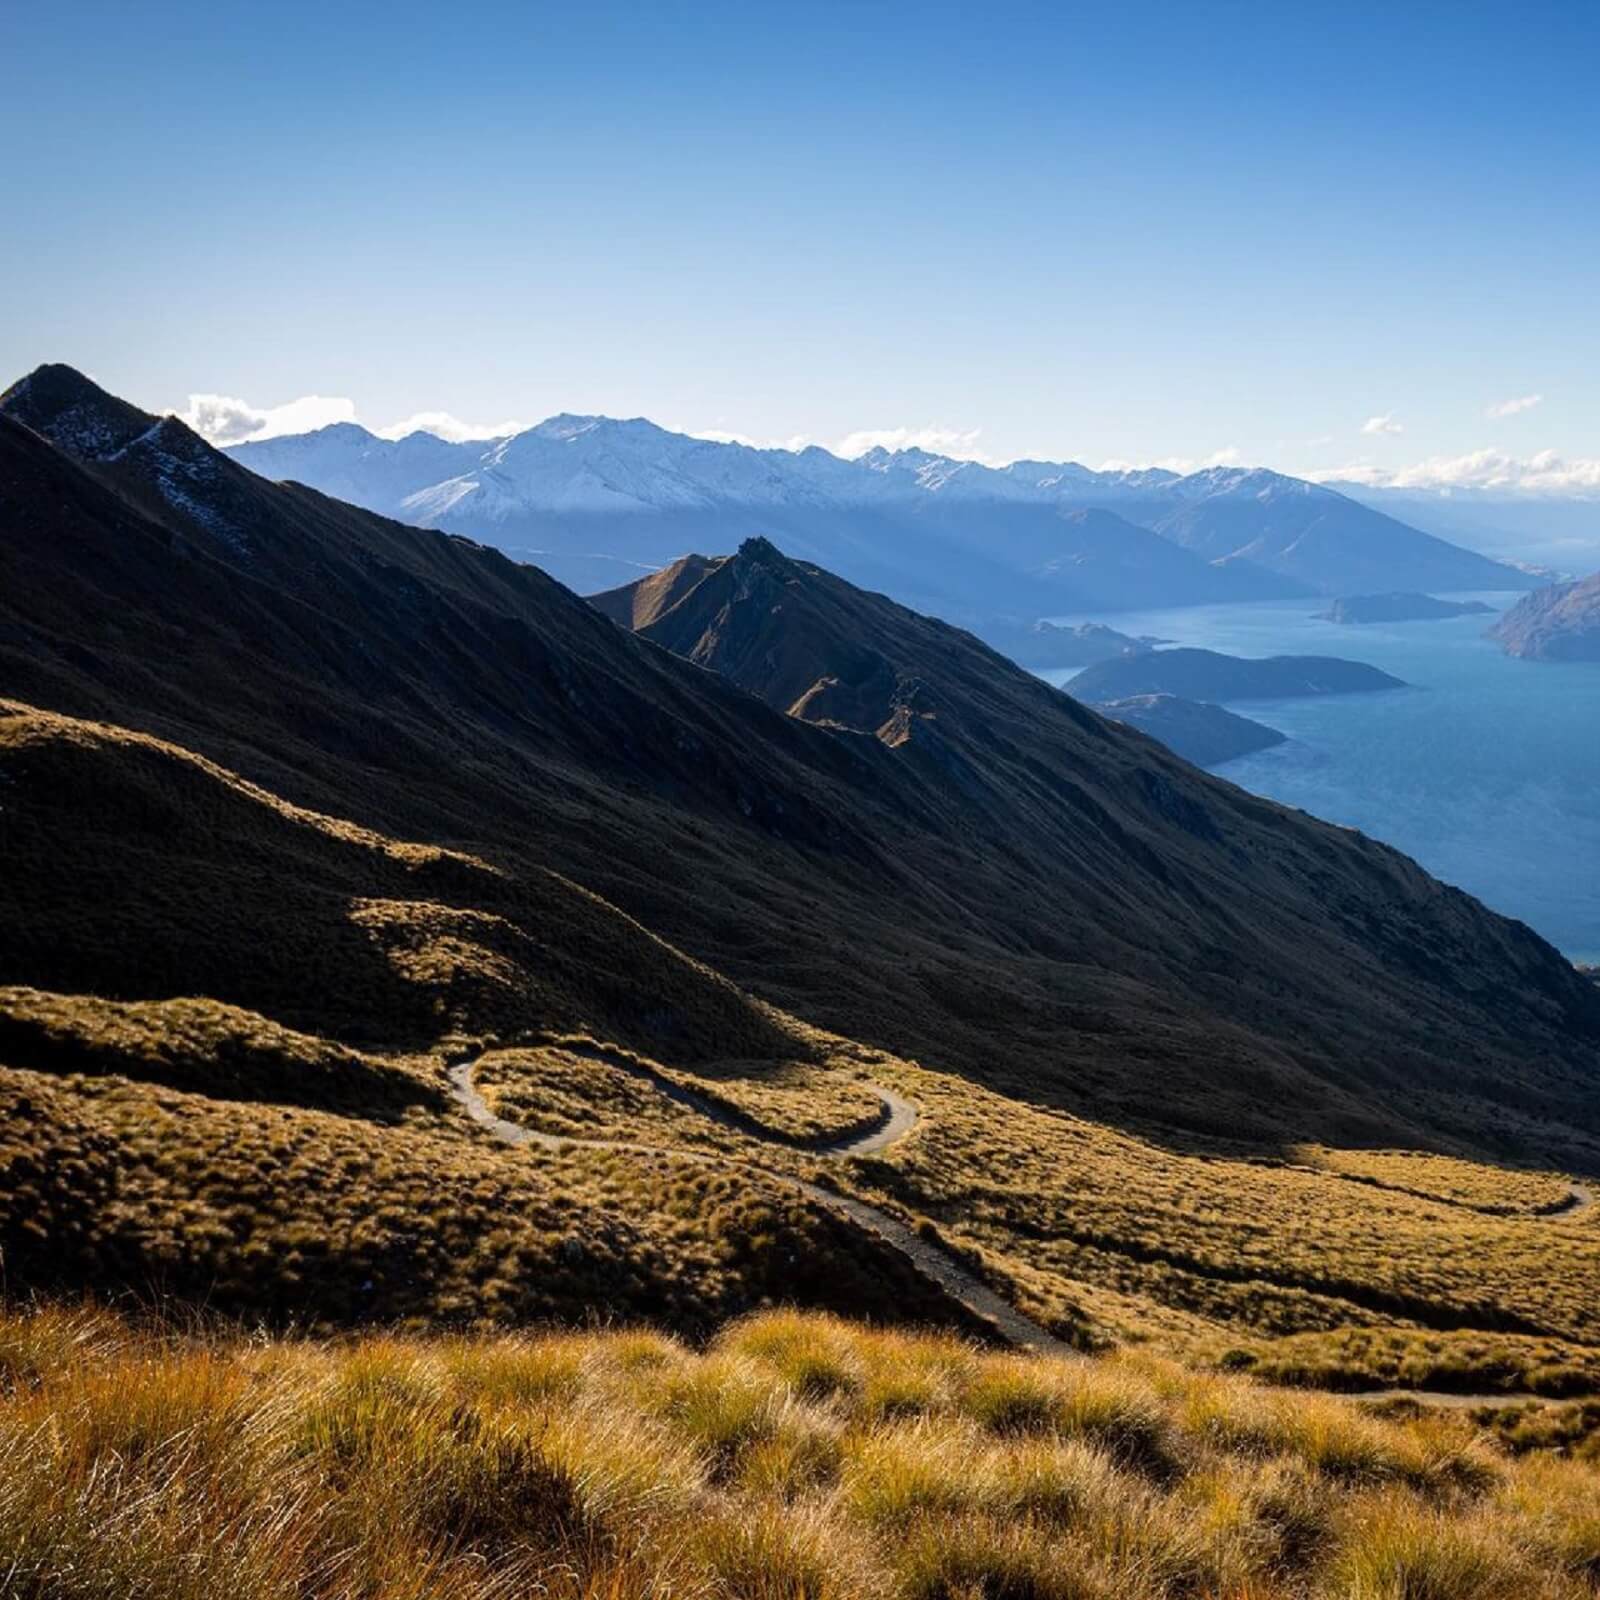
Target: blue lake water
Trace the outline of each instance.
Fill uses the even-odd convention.
[[[1575,960],[1600,962],[1600,664],[1559,664],[1511,660],[1482,635],[1491,618],[1354,626],[1318,621],[1316,600],[1176,609],[1058,619],[1107,621],[1122,631],[1249,657],[1284,653],[1333,655],[1382,667],[1414,687],[1382,693],[1238,703],[1232,708],[1289,736],[1289,743],[1223,765],[1214,771],[1243,787],[1396,845],[1440,878],[1469,891],[1495,909],[1523,920]],[[1503,609],[1515,595],[1464,595]],[[1049,680],[1070,688],[1071,670],[1044,673]]]

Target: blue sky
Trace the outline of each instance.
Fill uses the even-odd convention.
[[[9,143],[0,179],[0,374],[66,359],[142,405],[182,409],[192,393],[233,397],[264,413],[308,394],[325,400],[289,418],[353,413],[375,427],[436,410],[481,424],[595,410],[768,440],[938,434],[964,454],[1140,461],[1227,457],[1306,471],[1360,463],[1380,475],[1434,460],[1440,482],[1489,449],[1531,480],[1600,482],[1600,147],[1592,79],[1600,48],[1600,5],[910,6],[302,5],[0,5],[0,81]]]

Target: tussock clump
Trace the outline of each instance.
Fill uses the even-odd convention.
[[[1521,1540],[1507,1537],[1507,1532],[1392,1499],[1371,1499],[1351,1508],[1348,1529],[1328,1572],[1332,1591],[1351,1600],[1531,1600],[1555,1592],[1529,1559]]]
[[[1111,1364],[1045,1364],[1018,1356],[987,1361],[973,1376],[960,1396],[960,1408],[994,1433],[1002,1435],[1050,1434],[1061,1438],[1081,1438],[1101,1446],[1124,1465],[1155,1474],[1164,1474],[1173,1469],[1175,1444],[1168,1417],[1154,1389],[1133,1368]]]
[[[736,1326],[719,1341],[722,1347],[750,1358],[776,1372],[797,1397],[814,1400],[858,1393],[862,1386],[862,1365],[854,1339],[846,1328],[827,1319],[791,1313],[774,1313],[756,1317]]]

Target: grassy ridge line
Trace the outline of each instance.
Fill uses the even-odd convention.
[[[1336,1399],[1275,1392],[1149,1360],[1056,1360],[984,1353],[961,1341],[778,1312],[735,1323],[698,1353],[654,1332],[288,1341],[129,1322],[100,1310],[48,1305],[0,1311],[0,1543],[5,1600],[432,1600],[505,1600],[532,1593],[560,1600],[1090,1600],[1592,1600],[1600,1581],[1600,1476],[1591,1460],[1501,1457],[1459,1418],[1375,1419]]]

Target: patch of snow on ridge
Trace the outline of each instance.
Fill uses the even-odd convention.
[[[480,485],[471,478],[461,477],[446,481],[406,496],[400,502],[401,510],[425,519],[445,515],[479,490]]]
[[[217,457],[175,418],[167,415],[117,453],[116,460],[136,454],[147,464],[159,492],[174,508],[221,540],[235,555],[248,563],[255,554],[247,537],[217,509],[214,503],[219,480]]]
[[[88,405],[76,405],[59,412],[49,423],[51,436],[59,446],[74,454],[98,460],[107,460],[118,447],[118,432],[109,422],[100,407]]]

